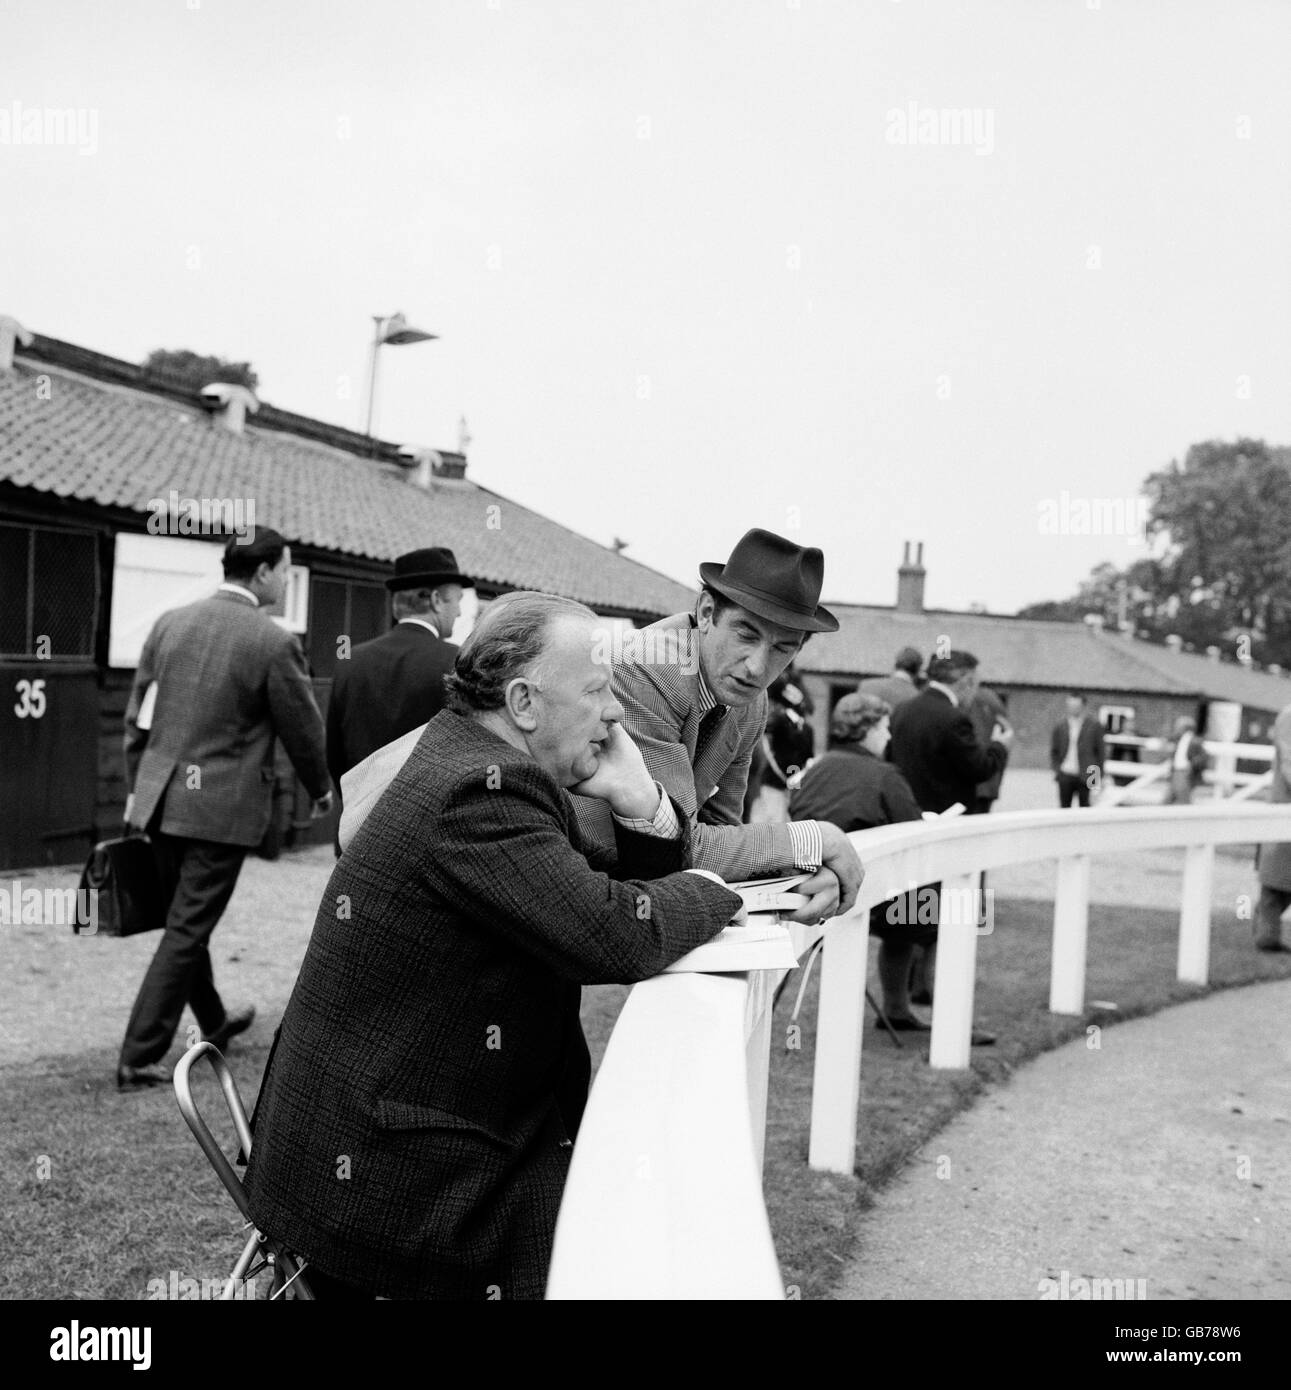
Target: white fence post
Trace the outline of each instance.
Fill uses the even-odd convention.
[[[1059,858],[1056,883],[1049,1009],[1055,1013],[1079,1015],[1084,1012],[1090,861],[1088,854]]]
[[[929,1061],[931,1067],[941,1069],[964,1069],[969,1065],[974,997],[979,894],[975,891],[981,875],[974,873],[943,879],[938,912],[938,931],[932,1028]]]
[[[749,987],[746,1024],[747,1037],[746,1054],[750,1115],[758,1173],[762,1172],[764,1157],[771,1040],[773,979],[779,979],[780,972],[754,971],[749,973]]]
[[[815,1050],[809,1155],[809,1164],[813,1169],[851,1174],[854,1167],[865,1005],[869,911],[829,923],[824,931]]]
[[[1207,984],[1209,967],[1211,902],[1213,886],[1214,845],[1206,844],[1187,846],[1182,885],[1182,902],[1177,967],[1177,977],[1180,982],[1199,985]]]

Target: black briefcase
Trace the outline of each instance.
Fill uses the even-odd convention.
[[[164,927],[167,913],[158,866],[151,841],[145,835],[135,835],[100,842],[91,851],[81,875],[74,928],[77,933],[113,936],[128,936]]]

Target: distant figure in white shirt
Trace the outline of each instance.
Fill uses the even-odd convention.
[[[1175,740],[1171,756],[1170,804],[1190,804],[1196,787],[1202,783],[1209,758],[1201,738],[1196,735],[1196,721],[1188,717],[1180,717],[1175,724],[1174,736]]]

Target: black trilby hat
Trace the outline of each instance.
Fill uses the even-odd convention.
[[[475,587],[474,580],[460,572],[455,556],[449,548],[430,547],[403,554],[396,559],[394,574],[385,581],[387,589],[393,592],[417,588],[424,588],[456,582],[464,587]]]
[[[823,582],[824,561],[821,549],[802,547],[768,531],[757,528],[749,530],[735,546],[725,566],[714,562],[700,565],[702,582],[756,615],[790,629],[808,632],[831,632],[839,629],[838,619],[818,602]]]

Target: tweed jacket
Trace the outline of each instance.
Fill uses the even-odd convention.
[[[327,761],[332,780],[339,789],[342,775],[380,748],[430,720],[445,705],[444,678],[452,669],[459,649],[417,622],[400,622],[381,637],[354,647],[349,660],[339,661],[327,712]]]
[[[906,778],[922,810],[940,813],[959,801],[969,810],[975,800],[977,784],[990,779],[1007,761],[1007,750],[999,743],[980,744],[969,712],[953,704],[944,692],[930,686],[892,712],[889,758]]]
[[[1273,803],[1291,803],[1291,703],[1279,712],[1270,735],[1275,750],[1269,800]],[[1258,847],[1258,869],[1260,885],[1291,892],[1291,843],[1270,843]]]
[[[648,770],[686,814],[690,827],[695,867],[709,870],[730,881],[773,876],[794,868],[794,849],[786,824],[743,825],[742,814],[751,761],[767,722],[768,699],[764,691],[751,705],[730,707],[697,760],[695,756],[700,718],[698,639],[687,612],[662,620],[632,635],[634,645],[613,657],[613,691],[625,710],[623,725],[641,751]],[[607,853],[613,849],[613,821],[604,802],[574,796],[580,829],[586,842]]]
[[[272,621],[247,598],[224,589],[205,599],[160,615],[145,642],[126,711],[124,740],[128,780],[134,791],[129,824],[143,829],[161,805],[160,830],[169,835],[250,847],[261,843],[271,818],[274,777],[274,739],[279,737],[309,794],[317,800],[329,791],[323,727],[298,639]],[[155,680],[158,690],[149,730],[140,729],[137,718],[146,690]]]
[[[589,1067],[579,1016],[580,984],[640,981],[712,936],[740,909],[739,897],[708,878],[678,872],[687,863],[687,836],[669,841],[620,830],[618,880],[596,870],[582,855],[568,796],[535,761],[473,721],[446,710],[435,717],[333,871],[261,1090],[245,1186],[256,1224],[336,1277],[394,1298],[541,1298],[573,1138],[586,1096]]]

